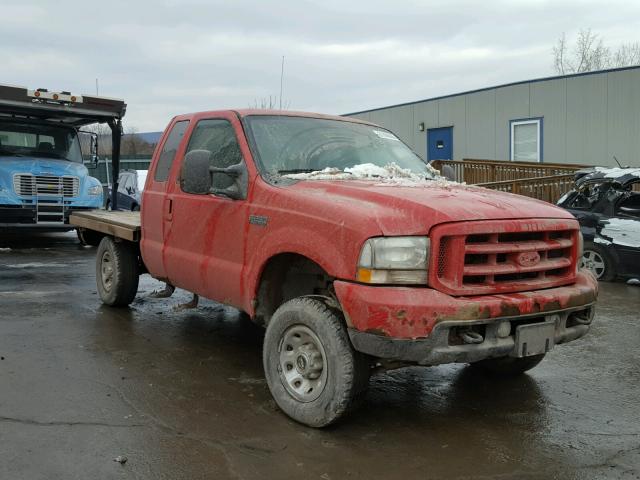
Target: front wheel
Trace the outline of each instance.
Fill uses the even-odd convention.
[[[610,254],[602,247],[599,245],[594,244],[590,245],[585,245],[583,255],[580,261],[580,268],[584,268],[592,272],[597,279],[601,281],[613,281],[616,277],[616,270],[614,262]]]
[[[312,427],[323,427],[333,423],[357,406],[368,386],[370,366],[366,356],[354,350],[350,342],[343,319],[318,299],[302,297],[287,301],[275,312],[266,329],[263,351],[263,361],[267,383],[273,397],[280,408],[294,420]]]
[[[482,360],[472,364],[472,367],[480,369],[495,375],[508,376],[512,376],[519,375],[537,366],[544,358],[545,354],[519,358],[511,357],[506,357]]]
[[[101,240],[96,253],[96,275],[97,289],[101,299],[106,305],[118,307],[128,306],[133,300],[137,292],[139,279],[139,265],[137,252],[134,244],[124,241],[115,241],[111,236],[106,236]]]

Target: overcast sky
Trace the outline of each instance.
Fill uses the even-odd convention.
[[[640,2],[594,1],[426,1],[332,0],[313,1],[169,0],[141,1],[59,1],[0,0],[0,83],[38,87],[82,93],[95,93],[95,78],[99,79],[100,95],[124,98],[129,106],[124,126],[134,126],[140,131],[162,130],[174,114],[231,107],[246,108],[263,98],[279,95],[281,58],[285,56],[283,101],[293,109],[339,114],[554,74],[550,49],[564,30],[571,37],[581,28],[590,27],[612,45],[640,40]]]

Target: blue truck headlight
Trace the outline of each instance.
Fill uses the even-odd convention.
[[[100,185],[96,185],[91,187],[88,189],[88,194],[92,196],[97,196],[102,194],[103,190],[102,186]]]

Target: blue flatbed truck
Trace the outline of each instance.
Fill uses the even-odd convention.
[[[102,208],[104,204],[103,188],[99,180],[91,176],[87,167],[95,168],[98,162],[97,151],[98,136],[94,133],[81,131],[84,126],[99,123],[107,124],[111,129],[113,171],[118,171],[123,117],[126,111],[126,103],[122,100],[86,95],[73,95],[69,92],[51,92],[44,89],[31,90],[24,87],[0,85],[0,231],[34,229],[43,230],[70,230],[75,228],[68,223],[71,212]],[[81,134],[87,134],[91,152],[91,161],[85,165],[80,138]],[[83,242],[83,232],[79,229],[79,237]]]

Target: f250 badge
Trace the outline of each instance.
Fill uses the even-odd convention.
[[[539,252],[533,251],[531,252],[523,252],[519,254],[516,258],[516,262],[523,267],[530,267],[536,265],[540,262],[540,257]]]
[[[268,222],[268,217],[264,216],[254,215],[250,215],[249,218],[249,223],[255,225],[259,226],[266,227]]]

